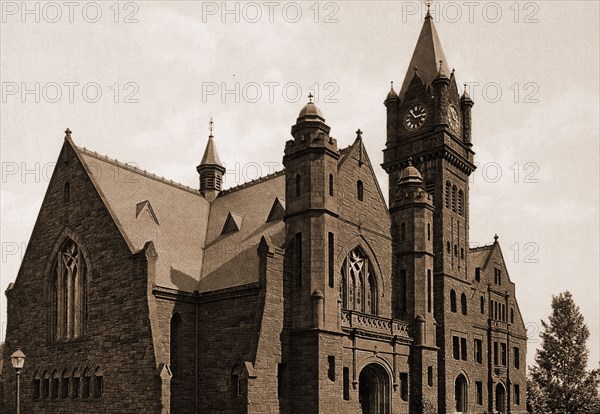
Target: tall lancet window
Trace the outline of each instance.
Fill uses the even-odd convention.
[[[340,273],[339,289],[341,302],[344,309],[354,310],[372,314],[377,314],[377,287],[375,275],[371,263],[360,247],[353,249],[343,263]]]
[[[86,307],[88,268],[80,248],[73,240],[67,239],[63,244],[57,255],[52,273],[51,292],[51,338],[56,341],[65,341],[80,338],[83,334],[84,323],[87,317]]]

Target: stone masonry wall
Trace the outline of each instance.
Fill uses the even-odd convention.
[[[21,400],[23,413],[120,413],[160,412],[160,384],[152,345],[146,291],[146,259],[143,253],[133,256],[70,145],[66,143],[63,147],[35,226],[14,287],[7,292],[8,314],[4,368],[5,388],[11,390],[15,387],[9,356],[19,346],[28,357],[21,377]],[[47,323],[49,308],[48,304],[49,276],[52,248],[66,226],[79,238],[90,257],[87,308],[88,318],[84,325],[84,334],[82,338],[68,342],[50,343]],[[102,366],[104,377],[104,395],[99,398],[59,398],[33,399],[32,383],[35,372],[39,373],[78,369],[82,374],[85,368],[94,370]],[[6,393],[3,405],[10,411],[14,410],[13,393]],[[66,203],[63,193],[64,183],[70,181],[70,200]]]

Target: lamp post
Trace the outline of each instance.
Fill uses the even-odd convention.
[[[11,356],[11,364],[15,370],[16,376],[16,414],[20,414],[20,371],[24,366],[26,357],[24,353],[18,348]]]

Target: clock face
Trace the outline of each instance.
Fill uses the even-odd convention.
[[[458,131],[459,125],[459,117],[456,109],[453,105],[449,107],[448,116],[448,123],[451,129],[455,131]]]
[[[427,116],[427,110],[425,106],[421,104],[415,104],[409,108],[405,115],[404,122],[406,128],[410,131],[414,131],[418,129],[425,123]]]

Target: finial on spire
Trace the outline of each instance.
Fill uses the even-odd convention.
[[[212,137],[213,137],[213,132],[214,124],[213,119],[211,116],[209,123],[209,136]]]
[[[494,236],[494,241],[497,242],[499,237],[496,233]]]
[[[312,98],[314,97],[312,93],[309,93],[308,98],[309,98],[309,102],[312,102]]]
[[[65,131],[65,138],[69,137],[70,138],[72,132],[68,127]]]
[[[430,12],[430,7],[432,3],[432,0],[426,0],[425,2],[427,7],[427,11],[426,18],[429,17],[431,17]]]
[[[357,137],[357,139],[362,139],[362,133],[363,133],[360,128],[356,131]]]

